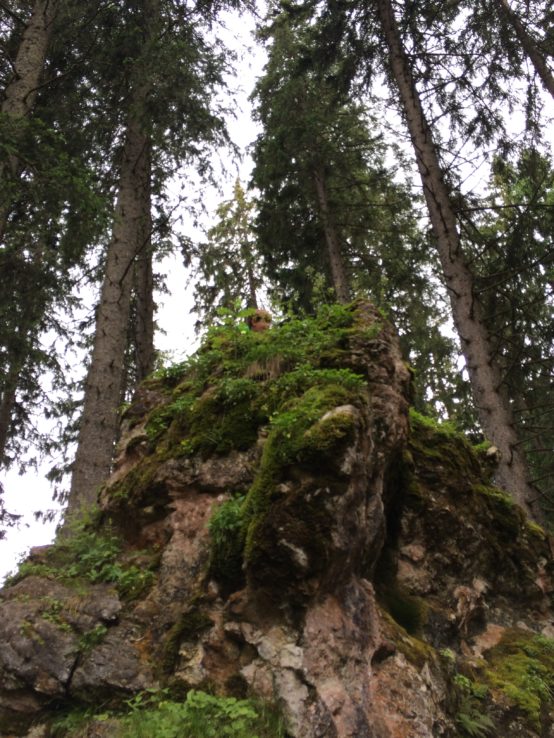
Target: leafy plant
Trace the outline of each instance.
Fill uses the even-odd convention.
[[[83,579],[93,584],[101,582],[113,583],[120,594],[128,599],[137,598],[153,581],[153,572],[147,568],[124,562],[118,560],[122,552],[122,541],[116,536],[109,533],[101,533],[85,521],[75,526],[71,532],[61,538],[48,550],[44,563],[23,562],[16,573],[10,579],[10,583],[14,583],[28,576],[33,575],[62,580],[69,583]]]
[[[479,711],[468,701],[464,700],[461,705],[460,711],[456,714],[456,721],[464,733],[473,738],[487,738],[495,728],[495,723],[488,715]]]
[[[79,644],[81,652],[86,653],[92,650],[101,643],[108,631],[108,628],[104,625],[100,624],[93,629],[83,634],[79,640]]]
[[[242,553],[244,542],[243,525],[244,527],[243,506],[245,495],[239,495],[224,502],[216,508],[211,517],[208,526],[211,538],[210,567],[210,574],[219,581],[225,581],[230,584],[236,583],[241,577]]]
[[[285,733],[283,723],[273,710],[251,700],[241,700],[231,697],[217,697],[201,691],[189,691],[185,703],[162,699],[158,702],[155,695],[147,695],[144,701],[132,705],[132,713],[122,721],[122,728],[118,738],[208,738],[284,738]],[[142,704],[146,704],[146,709],[142,709]]]

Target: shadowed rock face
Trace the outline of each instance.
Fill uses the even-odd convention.
[[[310,321],[286,323],[258,337],[229,327],[213,333],[192,363],[146,382],[126,415],[116,470],[100,494],[100,514],[73,540],[33,554],[14,582],[2,590],[0,604],[0,735],[48,736],[48,724],[59,707],[88,706],[106,711],[143,690],[169,686],[176,695],[192,688],[242,697],[254,695],[280,706],[290,735],[299,738],[419,738],[466,735],[472,729],[512,738],[553,736],[548,668],[554,664],[551,556],[547,538],[489,483],[480,459],[463,439],[414,416],[409,442],[408,402],[411,379],[392,330],[368,303],[357,303],[353,308]],[[118,717],[96,722],[72,735],[117,736]]]

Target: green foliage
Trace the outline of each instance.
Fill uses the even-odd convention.
[[[210,519],[208,526],[211,538],[210,561],[209,567],[211,575],[217,580],[222,581],[235,588],[242,578],[242,557],[244,542],[244,520],[242,512],[245,496],[239,495],[224,502],[215,509]]]
[[[90,724],[94,722],[103,723],[109,720],[114,716],[109,712],[98,712],[91,707],[86,709],[74,709],[56,716],[49,725],[49,735],[52,738],[64,738],[69,735],[72,738],[85,738],[89,734]]]
[[[85,580],[93,584],[101,582],[113,583],[121,596],[127,599],[133,599],[139,596],[150,586],[153,580],[153,572],[149,568],[120,560],[122,552],[122,542],[117,536],[103,533],[83,522],[75,526],[70,533],[59,537],[57,541],[47,552],[45,561],[40,563],[24,562],[20,565],[18,570],[8,581],[12,584],[30,575],[57,579],[69,583]]]
[[[261,283],[259,259],[253,229],[253,218],[254,202],[248,199],[238,179],[234,186],[233,199],[220,204],[215,212],[219,221],[207,232],[208,242],[200,245],[195,251],[197,274],[200,278],[195,285],[195,310],[201,317],[197,324],[197,328],[210,323],[216,316],[221,308],[232,309],[247,305],[251,308],[258,307],[257,292]]]
[[[462,674],[456,672],[451,680],[456,689],[458,701],[458,711],[455,717],[456,722],[463,734],[473,738],[487,738],[496,728],[494,721],[486,712],[486,707],[483,701],[487,697],[489,690],[486,684],[477,682]]]
[[[549,638],[524,631],[513,630],[506,633],[498,646],[487,653],[488,664],[484,671],[483,676],[492,689],[499,689],[512,704],[525,713],[536,730],[541,730],[541,716],[548,713],[554,707],[554,640]]]
[[[171,368],[159,370],[148,382],[169,392],[167,403],[155,409],[147,418],[146,431],[153,443],[163,437],[163,443],[172,447],[174,453],[185,455],[196,453],[227,453],[233,449],[245,450],[255,441],[259,427],[267,423],[285,398],[300,394],[310,386],[334,383],[353,393],[361,387],[362,380],[349,369],[331,367],[341,362],[343,347],[353,328],[353,313],[351,307],[328,305],[322,307],[315,318],[291,318],[262,335],[248,331],[244,321],[246,311],[238,314],[220,310],[215,326],[210,327],[201,349],[186,362]]]
[[[481,712],[472,705],[466,702],[462,702],[461,707],[456,716],[456,722],[464,734],[473,738],[485,738],[493,733],[496,727],[494,722],[491,717],[486,714]]]
[[[241,700],[231,697],[216,697],[200,691],[190,691],[184,703],[175,702],[163,699],[159,701],[147,700],[145,710],[143,701],[134,704],[131,714],[122,721],[122,728],[117,738],[284,738],[285,732],[282,722],[273,710],[251,700]]]
[[[79,646],[81,653],[85,654],[91,651],[102,642],[108,631],[108,628],[104,625],[100,624],[93,629],[83,634],[79,640]]]

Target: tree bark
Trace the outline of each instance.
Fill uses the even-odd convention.
[[[517,15],[512,9],[507,0],[495,0],[496,5],[499,10],[501,15],[514,30],[526,54],[530,59],[537,74],[541,80],[545,88],[551,95],[554,99],[554,76],[547,64],[544,55],[540,52],[534,39],[530,36]]]
[[[58,0],[35,0],[31,16],[23,34],[14,65],[14,75],[5,90],[5,98],[2,104],[2,112],[16,118],[24,117],[32,110],[43,69],[53,24],[58,8]]]
[[[338,302],[342,303],[346,303],[350,301],[350,292],[348,280],[344,266],[341,248],[336,228],[329,204],[325,175],[323,167],[319,167],[314,170],[313,174],[326,243],[329,262],[333,284]]]
[[[85,398],[70,492],[66,519],[71,518],[95,502],[98,490],[110,471],[118,424],[118,407],[120,399],[129,319],[134,263],[145,233],[145,220],[150,216],[144,212],[145,192],[149,187],[149,141],[136,117],[130,117],[127,126],[112,235],[107,254],[104,280],[97,314],[95,335],[91,363],[85,384]]]
[[[134,273],[134,286],[136,310],[136,322],[134,328],[134,334],[137,381],[141,381],[152,372],[154,364],[154,318],[155,306],[153,296],[152,231],[150,177],[150,152],[146,151],[144,155],[148,158],[146,164],[148,172],[143,193],[144,198],[143,207],[142,231],[139,235],[139,251],[135,262]]]
[[[517,503],[536,519],[541,519],[536,490],[531,486],[527,464],[517,436],[511,406],[501,390],[501,374],[494,361],[491,344],[481,313],[480,305],[474,297],[473,277],[465,261],[457,228],[456,215],[450,200],[450,193],[443,176],[432,134],[424,113],[411,71],[410,62],[404,47],[390,0],[375,0],[384,39],[388,48],[390,66],[397,88],[416,157],[446,285],[450,298],[455,326],[459,336],[481,424],[486,437],[501,453],[495,481],[508,492]]]
[[[1,106],[1,113],[15,119],[21,119],[28,116],[33,108],[45,61],[54,21],[58,10],[59,0],[35,0],[31,16],[22,36],[14,64],[13,76],[4,91],[4,99]],[[20,163],[16,154],[11,154],[5,162],[0,162],[0,183],[9,176],[16,177],[20,174]],[[10,202],[0,201],[0,241],[3,238],[10,209]]]

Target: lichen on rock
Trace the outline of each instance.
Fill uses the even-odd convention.
[[[547,536],[492,485],[480,453],[452,430],[408,412],[411,378],[392,328],[368,302],[324,307],[315,318],[290,319],[258,335],[229,319],[211,329],[198,352],[183,364],[161,370],[144,382],[123,418],[123,430],[114,472],[100,493],[98,513],[75,535],[25,563],[0,598],[0,735],[129,736],[135,719],[170,736],[174,719],[182,726],[202,709],[207,721],[231,714],[229,731],[242,714],[259,738],[385,738],[482,735],[541,738],[552,730],[552,559]]]

